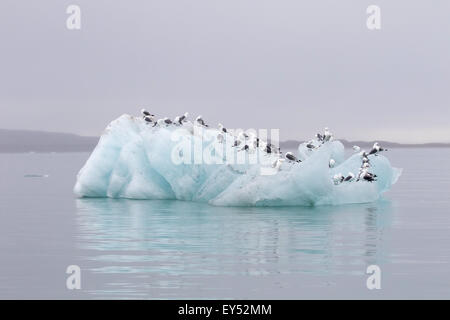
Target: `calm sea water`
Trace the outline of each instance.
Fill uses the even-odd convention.
[[[131,298],[160,299],[183,298],[261,298],[284,299],[317,298],[450,298],[450,171],[446,165],[450,155],[450,149],[401,149],[388,151],[393,166],[404,168],[402,177],[384,199],[376,203],[330,207],[301,208],[223,208],[188,202],[96,199],[76,199],[72,193],[76,174],[89,155],[85,153],[61,154],[0,154],[0,298]],[[366,267],[373,264],[381,267],[381,290],[368,290],[366,286]],[[81,290],[67,290],[66,285],[66,267],[77,264],[81,269]]]

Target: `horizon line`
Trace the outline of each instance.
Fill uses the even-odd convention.
[[[450,146],[450,141],[445,142],[441,141],[421,142],[399,142],[390,140],[378,139],[371,139],[367,140],[359,139],[337,138],[333,138],[336,140],[343,141],[349,143],[351,142],[356,143],[356,142],[363,143],[381,142],[394,144],[399,145],[411,146],[430,145],[446,145]],[[0,128],[0,131],[13,131],[18,132],[39,133],[61,135],[70,135],[75,136],[81,138],[86,138],[99,139],[102,135],[83,135],[78,133],[57,131],[52,131],[32,129],[12,129]],[[280,143],[291,143],[300,142],[298,143],[309,141],[308,139],[304,140],[300,139],[294,139],[290,138],[292,139],[280,140]]]

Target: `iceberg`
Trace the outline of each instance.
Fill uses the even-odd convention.
[[[317,139],[313,141],[315,148],[308,148],[306,143],[300,144],[297,151],[298,162],[288,161],[269,144],[253,135],[248,136],[241,133],[237,136],[218,129],[207,128],[188,121],[178,124],[150,123],[141,118],[128,115],[122,115],[108,125],[88,160],[78,173],[74,191],[78,197],[101,197],[139,199],[170,199],[203,202],[218,206],[301,206],[334,205],[371,202],[375,201],[395,183],[401,174],[401,169],[393,168],[387,158],[380,154],[370,155],[370,172],[376,176],[376,181],[371,182],[360,179],[355,179],[336,184],[332,177],[340,173],[345,175],[351,171],[357,177],[361,167],[361,155],[356,153],[345,159],[344,145],[336,140],[322,142]],[[335,159],[334,167],[329,167],[330,159]],[[267,150],[268,146],[273,148],[271,152]],[[236,147],[238,139],[242,143]]]

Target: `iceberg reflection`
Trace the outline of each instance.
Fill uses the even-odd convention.
[[[214,207],[201,203],[165,200],[145,201],[101,198],[97,199],[76,199],[78,232],[77,243],[84,266],[97,280],[97,284],[89,290],[92,294],[107,296],[120,292],[122,296],[163,297],[180,297],[185,289],[187,297],[196,298],[190,290],[202,288],[216,279],[239,279],[244,282],[251,277],[265,277],[276,283],[277,276],[305,275],[324,276],[344,274],[364,274],[366,266],[370,264],[383,264],[387,256],[383,246],[384,231],[390,225],[391,209],[390,203],[385,201],[362,205],[350,205],[335,207],[280,207],[276,208],[252,207]],[[226,281],[220,284],[228,290],[230,297],[236,297],[232,292],[233,284]]]

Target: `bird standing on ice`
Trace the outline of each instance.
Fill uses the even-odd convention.
[[[355,175],[351,172],[349,172],[347,176],[348,177],[345,177],[344,181],[349,182],[353,181],[355,177]]]
[[[238,139],[245,141],[249,138],[249,135],[244,132],[240,131],[242,132],[239,132],[238,137]]]
[[[287,152],[285,155],[286,159],[290,161],[297,162],[302,162],[296,158],[292,153],[293,152]]]
[[[387,151],[387,149],[382,148],[379,144],[378,142],[375,142],[370,152],[369,151],[369,155],[377,155],[377,153],[383,151]]]
[[[272,168],[273,168],[277,170],[278,171],[279,171],[282,164],[285,160],[285,159],[280,158],[278,159],[274,162],[273,161]]]
[[[143,109],[145,108],[141,109],[141,113],[143,116],[144,117],[149,116],[153,117],[156,116],[152,114],[145,109]]]
[[[359,180],[362,179],[366,181],[371,182],[376,181],[376,175],[373,174],[367,171],[367,169],[365,169],[360,173],[358,181]]]
[[[306,144],[306,146],[308,149],[309,150],[315,149],[316,147],[314,145],[312,140],[310,141]]]
[[[159,119],[154,123],[153,127],[158,126],[162,126],[164,123],[164,119]]]
[[[363,150],[360,154],[363,166],[365,164],[370,164],[370,159],[369,161],[368,154],[364,151]]]
[[[260,140],[257,136],[253,141],[253,145],[254,149],[255,149],[259,148],[260,144]]]
[[[154,124],[153,127],[157,126],[157,125],[161,127],[161,126],[165,125],[167,126],[173,123],[172,122],[172,121],[166,117],[162,119],[158,119]]]
[[[184,124],[182,123],[187,121],[188,113],[187,111],[185,114],[181,116],[177,116],[174,120],[175,123],[179,125],[183,125]]]
[[[205,120],[203,120],[201,115],[199,115],[196,119],[196,123],[204,127],[210,127],[203,121]]]
[[[330,159],[329,162],[329,168],[333,168],[335,165],[335,160],[334,159]]]
[[[235,141],[234,142],[233,147],[237,147],[238,146],[242,144],[240,143],[245,143],[247,138],[248,138],[248,135],[242,132],[240,132],[237,136]]]
[[[333,175],[333,181],[335,185],[337,185],[343,182],[345,178],[341,173],[340,173]]]
[[[173,123],[169,118],[165,117],[163,120],[163,122],[167,125],[169,125]]]
[[[323,142],[324,140],[324,136],[322,134],[318,133],[316,135],[317,139],[319,142]]]
[[[220,131],[224,132],[222,133],[227,133],[227,129],[220,123],[218,125]]]
[[[152,116],[144,116],[144,120],[148,123],[152,123],[154,120]]]
[[[332,133],[330,132],[328,127],[326,127],[324,132],[323,139],[324,142],[331,141],[333,137]]]
[[[250,147],[246,144],[239,150],[238,151],[238,152],[245,151],[247,151],[247,153],[250,149]]]
[[[236,147],[240,145],[241,144],[241,140],[237,139],[234,141],[233,147]]]

